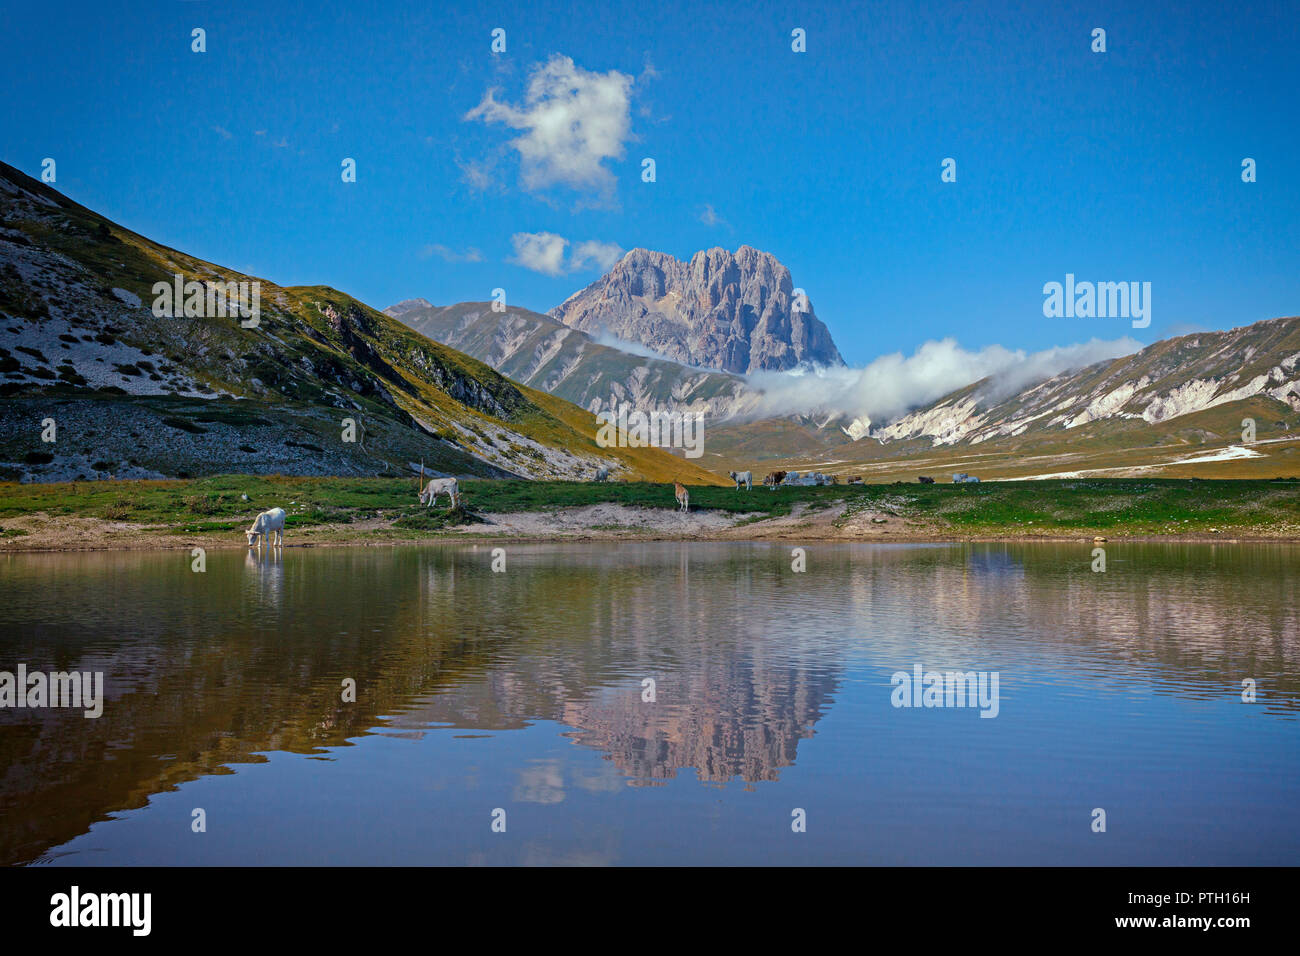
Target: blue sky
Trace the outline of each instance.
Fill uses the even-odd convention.
[[[1192,328],[1225,328],[1300,311],[1300,7],[1295,3],[811,4],[587,3],[543,3],[171,2],[111,4],[9,4],[0,49],[7,103],[0,158],[36,176],[43,157],[56,158],[59,190],[152,239],[282,284],[330,284],[380,308],[412,295],[440,303],[485,299],[502,286],[510,303],[545,311],[597,277],[609,249],[643,246],[686,257],[702,247],[751,245],[772,252],[789,267],[852,365],[950,335],[967,347],[1037,348],[1130,335],[1145,343]],[[1124,319],[1044,319],[1042,286],[1070,272],[1082,279],[1152,282],[1152,326],[1134,331]],[[564,274],[547,275],[518,261],[517,235],[542,233],[567,239],[560,258],[530,262]],[[957,159],[957,183],[939,181],[944,157]],[[1092,28],[1107,30],[1107,53],[1090,51]],[[1258,182],[1241,182],[1242,158],[1257,160]],[[205,28],[207,53],[191,52],[191,28]],[[807,30],[807,53],[791,52],[792,28]],[[506,30],[506,54],[490,52],[492,29]],[[657,182],[641,182],[642,158],[655,158]],[[341,181],[343,158],[357,160],[357,183]],[[555,100],[571,88],[583,91],[579,103]]]

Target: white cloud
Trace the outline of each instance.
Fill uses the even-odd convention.
[[[898,352],[878,358],[862,368],[825,368],[795,372],[761,372],[748,375],[749,383],[763,392],[758,409],[761,416],[797,413],[843,414],[884,424],[983,378],[991,378],[991,397],[1001,398],[1060,373],[1138,351],[1143,345],[1127,337],[1112,341],[1097,340],[1030,353],[993,345],[971,352],[951,338],[923,343],[910,357]]]
[[[576,245],[570,263],[570,271],[580,271],[586,268],[597,267],[602,271],[608,271],[622,258],[624,251],[617,243],[588,240]]]
[[[436,256],[450,263],[459,263],[482,262],[484,257],[480,250],[474,247],[470,247],[461,252],[441,244],[432,244],[422,247],[421,256],[425,258]]]
[[[727,221],[717,214],[712,205],[706,204],[699,216],[699,221],[708,226],[716,226],[721,225],[730,228],[730,224]]]
[[[572,254],[566,260],[565,252],[570,243],[564,237],[548,232],[516,233],[512,237],[515,254],[511,261],[533,271],[552,276],[560,276],[595,267],[608,271],[621,257],[624,251],[615,243],[592,240],[583,241],[575,246]]]
[[[607,196],[613,192],[614,176],[603,163],[624,156],[624,145],[630,135],[630,105],[633,77],[614,70],[602,74],[577,67],[571,58],[557,54],[532,71],[522,106],[497,101],[496,90],[489,90],[480,104],[466,114],[465,120],[480,119],[524,131],[509,144],[520,154],[523,183],[530,190],[539,190],[558,184]]]
[[[517,233],[512,236],[515,255],[512,261],[533,271],[552,276],[562,276],[565,272],[563,261],[564,251],[569,241],[558,235],[547,232],[538,233]]]

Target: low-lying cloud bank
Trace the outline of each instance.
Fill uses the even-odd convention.
[[[1058,374],[1134,353],[1144,346],[1129,336],[1111,341],[1097,340],[1030,353],[993,345],[974,351],[963,348],[952,338],[925,342],[909,357],[900,352],[882,356],[861,368],[827,368],[790,372],[759,372],[746,377],[751,387],[759,391],[754,418],[795,414],[846,415],[881,426],[967,385],[990,377],[988,397],[997,400]]]

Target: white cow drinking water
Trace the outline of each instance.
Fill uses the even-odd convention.
[[[747,491],[752,489],[752,471],[743,471],[743,472],[729,471],[729,477],[736,483],[736,490],[740,489],[743,484]]]
[[[246,533],[250,549],[256,542],[260,547],[261,537],[265,536],[269,544],[282,545],[283,537],[283,531],[286,514],[282,508],[276,507],[258,515],[252,526]]]
[[[459,507],[459,492],[457,479],[453,477],[431,479],[419,495],[419,502],[430,508],[439,494],[447,494],[452,508]]]

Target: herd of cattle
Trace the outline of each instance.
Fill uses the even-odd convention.
[[[283,508],[276,507],[258,515],[246,534],[249,547],[260,544],[264,538],[269,545],[282,545],[286,514]],[[452,510],[460,505],[460,492],[456,477],[434,478],[425,483],[423,461],[420,470],[419,502],[422,506],[431,507],[438,496],[446,494]],[[816,472],[802,473],[790,471],[772,471],[761,480],[763,485],[774,491],[778,486],[818,486],[839,484],[839,477]],[[753,490],[753,471],[729,471],[728,476],[734,481],[736,489]],[[689,512],[689,493],[687,487],[675,480],[674,489],[679,511]],[[980,478],[964,473],[954,473],[953,483],[978,483]],[[609,467],[600,467],[595,471],[592,481],[605,483],[609,478]],[[846,484],[862,484],[862,476],[852,476],[845,479]],[[934,484],[935,480],[928,476],[919,476],[918,481],[924,484]]]
[[[839,484],[838,476],[827,475],[819,472],[812,472],[802,475],[798,472],[774,471],[763,478],[762,484],[772,490],[779,486],[817,486]],[[732,471],[727,474],[735,483],[737,489],[744,487],[748,490],[753,486],[752,471],[740,472]],[[848,484],[861,483],[862,479],[859,475],[846,479]]]
[[[763,478],[762,484],[772,490],[779,486],[811,486],[834,485],[839,483],[839,476],[829,475],[818,472],[811,472],[802,475],[798,472],[773,471]],[[729,471],[728,476],[734,481],[737,490],[744,486],[748,491],[753,485],[752,472],[748,471],[743,472]],[[953,483],[978,483],[980,478],[964,473],[954,473]],[[845,479],[846,484],[861,484],[864,479],[860,476],[850,476]],[[935,484],[935,478],[927,476],[919,476],[918,481],[923,484]]]

